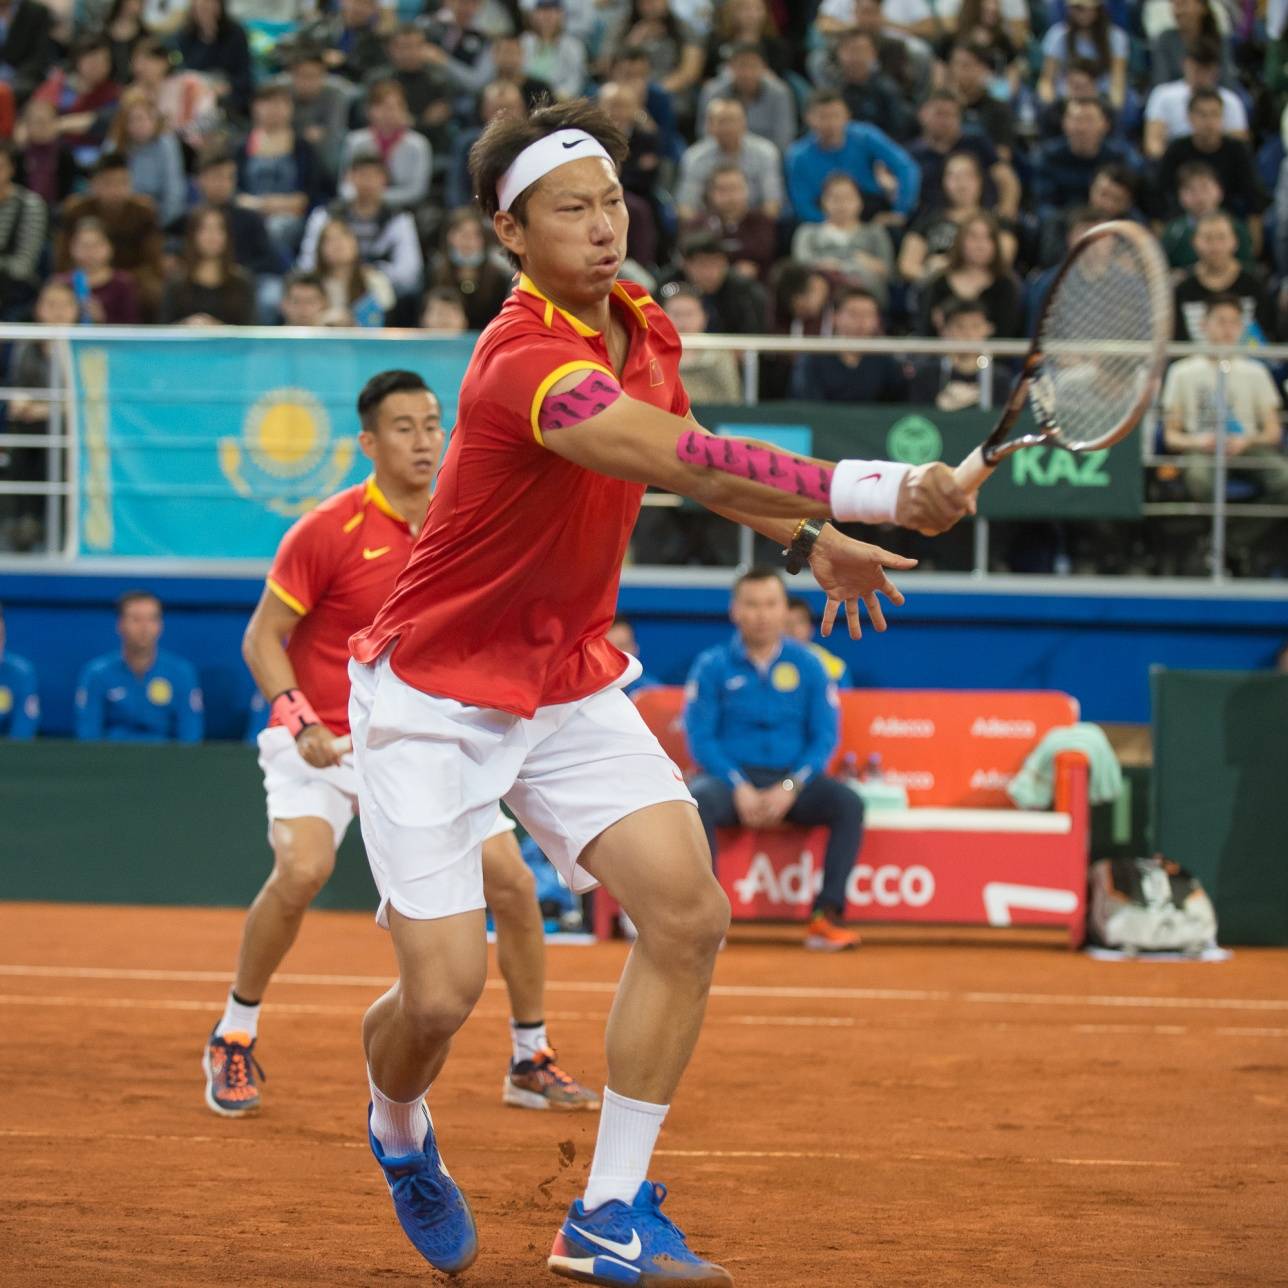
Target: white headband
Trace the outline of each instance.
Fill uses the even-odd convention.
[[[523,150],[504,174],[497,185],[498,209],[507,212],[517,197],[530,186],[561,165],[589,156],[599,156],[613,165],[612,158],[604,147],[590,134],[578,129],[563,129],[543,137]]]

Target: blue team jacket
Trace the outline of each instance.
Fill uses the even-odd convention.
[[[153,667],[142,676],[136,676],[119,653],[103,656],[88,663],[81,673],[76,694],[75,735],[80,740],[200,743],[204,729],[203,701],[194,667],[183,658],[158,650]]]
[[[0,736],[15,740],[27,740],[33,738],[37,730],[40,712],[36,675],[33,667],[27,660],[17,655],[6,652],[0,658]]]

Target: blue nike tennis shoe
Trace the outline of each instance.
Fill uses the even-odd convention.
[[[644,1181],[630,1205],[615,1199],[588,1212],[580,1199],[574,1201],[554,1241],[547,1267],[556,1275],[584,1283],[604,1285],[631,1285],[635,1288],[675,1288],[724,1286],[730,1288],[734,1281],[726,1270],[695,1255],[688,1247],[683,1233],[660,1209],[667,1192],[665,1185]]]
[[[451,1275],[467,1269],[477,1257],[478,1243],[475,1223],[467,1200],[443,1164],[428,1115],[422,1153],[388,1157],[368,1126],[370,1147],[385,1176],[399,1222],[414,1247],[435,1268]]]

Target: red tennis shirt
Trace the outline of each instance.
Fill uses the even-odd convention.
[[[301,691],[307,696],[323,723],[336,734],[348,733],[349,639],[353,632],[371,623],[391,590],[415,542],[407,522],[393,509],[372,478],[338,493],[298,520],[282,539],[267,578],[268,589],[301,616],[286,646]]]
[[[604,337],[555,305],[524,275],[478,342],[461,388],[458,417],[421,536],[391,595],[369,628],[353,637],[353,656],[372,663],[392,644],[391,666],[403,681],[422,691],[528,718],[541,706],[578,700],[620,678],[629,660],[604,638],[614,616],[621,567],[645,488],[582,468],[545,448],[537,420],[541,402],[555,382],[579,370],[613,373]],[[677,371],[682,345],[666,314],[640,287],[618,281],[610,305],[628,328],[629,350],[619,382],[627,395],[684,416],[690,405]]]

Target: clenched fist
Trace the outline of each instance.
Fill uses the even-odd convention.
[[[902,482],[896,504],[895,520],[898,525],[931,536],[948,531],[961,519],[976,512],[975,494],[964,492],[957,483],[952,468],[941,462],[933,462],[910,469]]]

